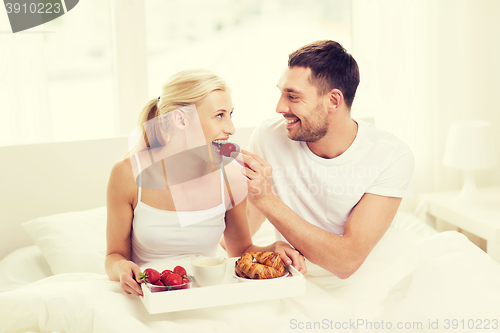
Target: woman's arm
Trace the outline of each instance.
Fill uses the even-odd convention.
[[[246,217],[246,201],[242,201],[236,206],[231,208],[227,211],[225,216],[226,226],[224,233],[224,238],[226,247],[226,251],[229,257],[237,257],[246,252],[253,246],[248,223]]]
[[[131,228],[133,216],[133,194],[137,188],[135,184],[129,159],[126,159],[115,164],[111,172],[107,190],[107,229],[106,233],[107,241],[107,253],[105,263],[105,269],[110,279],[114,281],[119,281],[122,289],[127,293],[137,295],[142,295],[142,291],[137,281],[141,269],[131,261]]]

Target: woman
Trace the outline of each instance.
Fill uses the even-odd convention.
[[[111,172],[107,193],[107,253],[105,265],[110,280],[119,281],[122,289],[128,294],[141,295],[142,291],[137,281],[140,271],[140,265],[153,260],[194,255],[214,256],[220,239],[223,234],[228,256],[235,257],[249,251],[273,251],[279,253],[285,263],[291,264],[300,269],[306,265],[300,255],[285,242],[277,242],[265,247],[253,246],[246,216],[246,179],[239,164],[229,162],[220,154],[220,147],[235,131],[231,118],[233,107],[227,85],[219,78],[206,70],[192,70],[177,73],[163,87],[161,96],[147,103],[139,118],[140,129],[137,133],[138,141],[128,157],[116,163]]]

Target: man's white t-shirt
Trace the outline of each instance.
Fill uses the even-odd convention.
[[[355,140],[345,152],[337,157],[330,159],[321,158],[313,153],[305,142],[291,140],[287,135],[284,118],[266,120],[257,127],[250,138],[248,150],[257,154],[270,163],[273,169],[273,192],[300,217],[306,221],[332,233],[343,235],[344,226],[351,211],[365,193],[369,193],[389,197],[411,197],[410,182],[414,167],[413,154],[408,146],[392,134],[379,130],[371,124],[357,120],[358,130]]]

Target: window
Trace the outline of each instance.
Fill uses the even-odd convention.
[[[44,142],[90,139],[115,136],[115,123],[113,111],[113,80],[110,25],[110,0],[81,0],[74,9],[59,18],[37,27],[16,34],[6,33],[0,35],[0,145],[11,145]],[[2,14],[0,30],[11,31],[5,10]]]
[[[242,1],[226,0],[210,1],[200,0],[178,1],[148,0],[146,4],[146,11],[148,62],[148,84],[150,98],[158,95],[164,82],[173,74],[181,70],[192,68],[205,68],[222,77],[231,87],[234,108],[233,121],[236,127],[256,126],[262,119],[274,117],[279,91],[276,86],[281,75],[287,64],[288,54],[301,46],[316,40],[331,39],[338,41],[349,50],[351,46],[351,0],[335,1],[328,0],[262,1]]]
[[[158,95],[164,82],[174,73],[187,68],[206,68],[221,76],[231,87],[235,110],[233,120],[236,127],[255,126],[263,119],[275,116],[275,109],[279,94],[276,85],[286,65],[289,53],[301,46],[318,39],[334,39],[351,50],[351,0],[268,0],[264,1],[242,0],[131,0],[124,2],[116,0],[86,0],[78,2],[76,7],[64,15],[43,25],[11,35],[6,11],[0,11],[0,41],[0,146],[43,142],[96,139],[128,134],[133,128],[141,109],[141,103]],[[147,45],[147,53],[141,54],[142,45]]]

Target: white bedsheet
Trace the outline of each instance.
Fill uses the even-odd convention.
[[[466,237],[456,232],[445,232],[425,238],[397,228],[390,228],[360,269],[350,279],[342,280],[318,268],[311,267],[311,272],[307,276],[307,294],[301,297],[187,311],[175,313],[149,315],[137,297],[124,294],[116,282],[112,282],[104,275],[92,273],[74,273],[54,275],[7,292],[0,293],[0,332],[34,331],[41,332],[254,332],[322,331],[331,332],[395,332],[397,323],[421,322],[422,326],[415,329],[399,330],[411,332],[435,332],[444,331],[445,319],[470,320],[500,320],[500,266],[487,255],[468,241]],[[389,330],[380,329],[381,320],[394,326]],[[440,329],[429,329],[429,321],[438,321]],[[452,332],[474,331],[458,329]],[[372,323],[371,330],[367,320]]]

